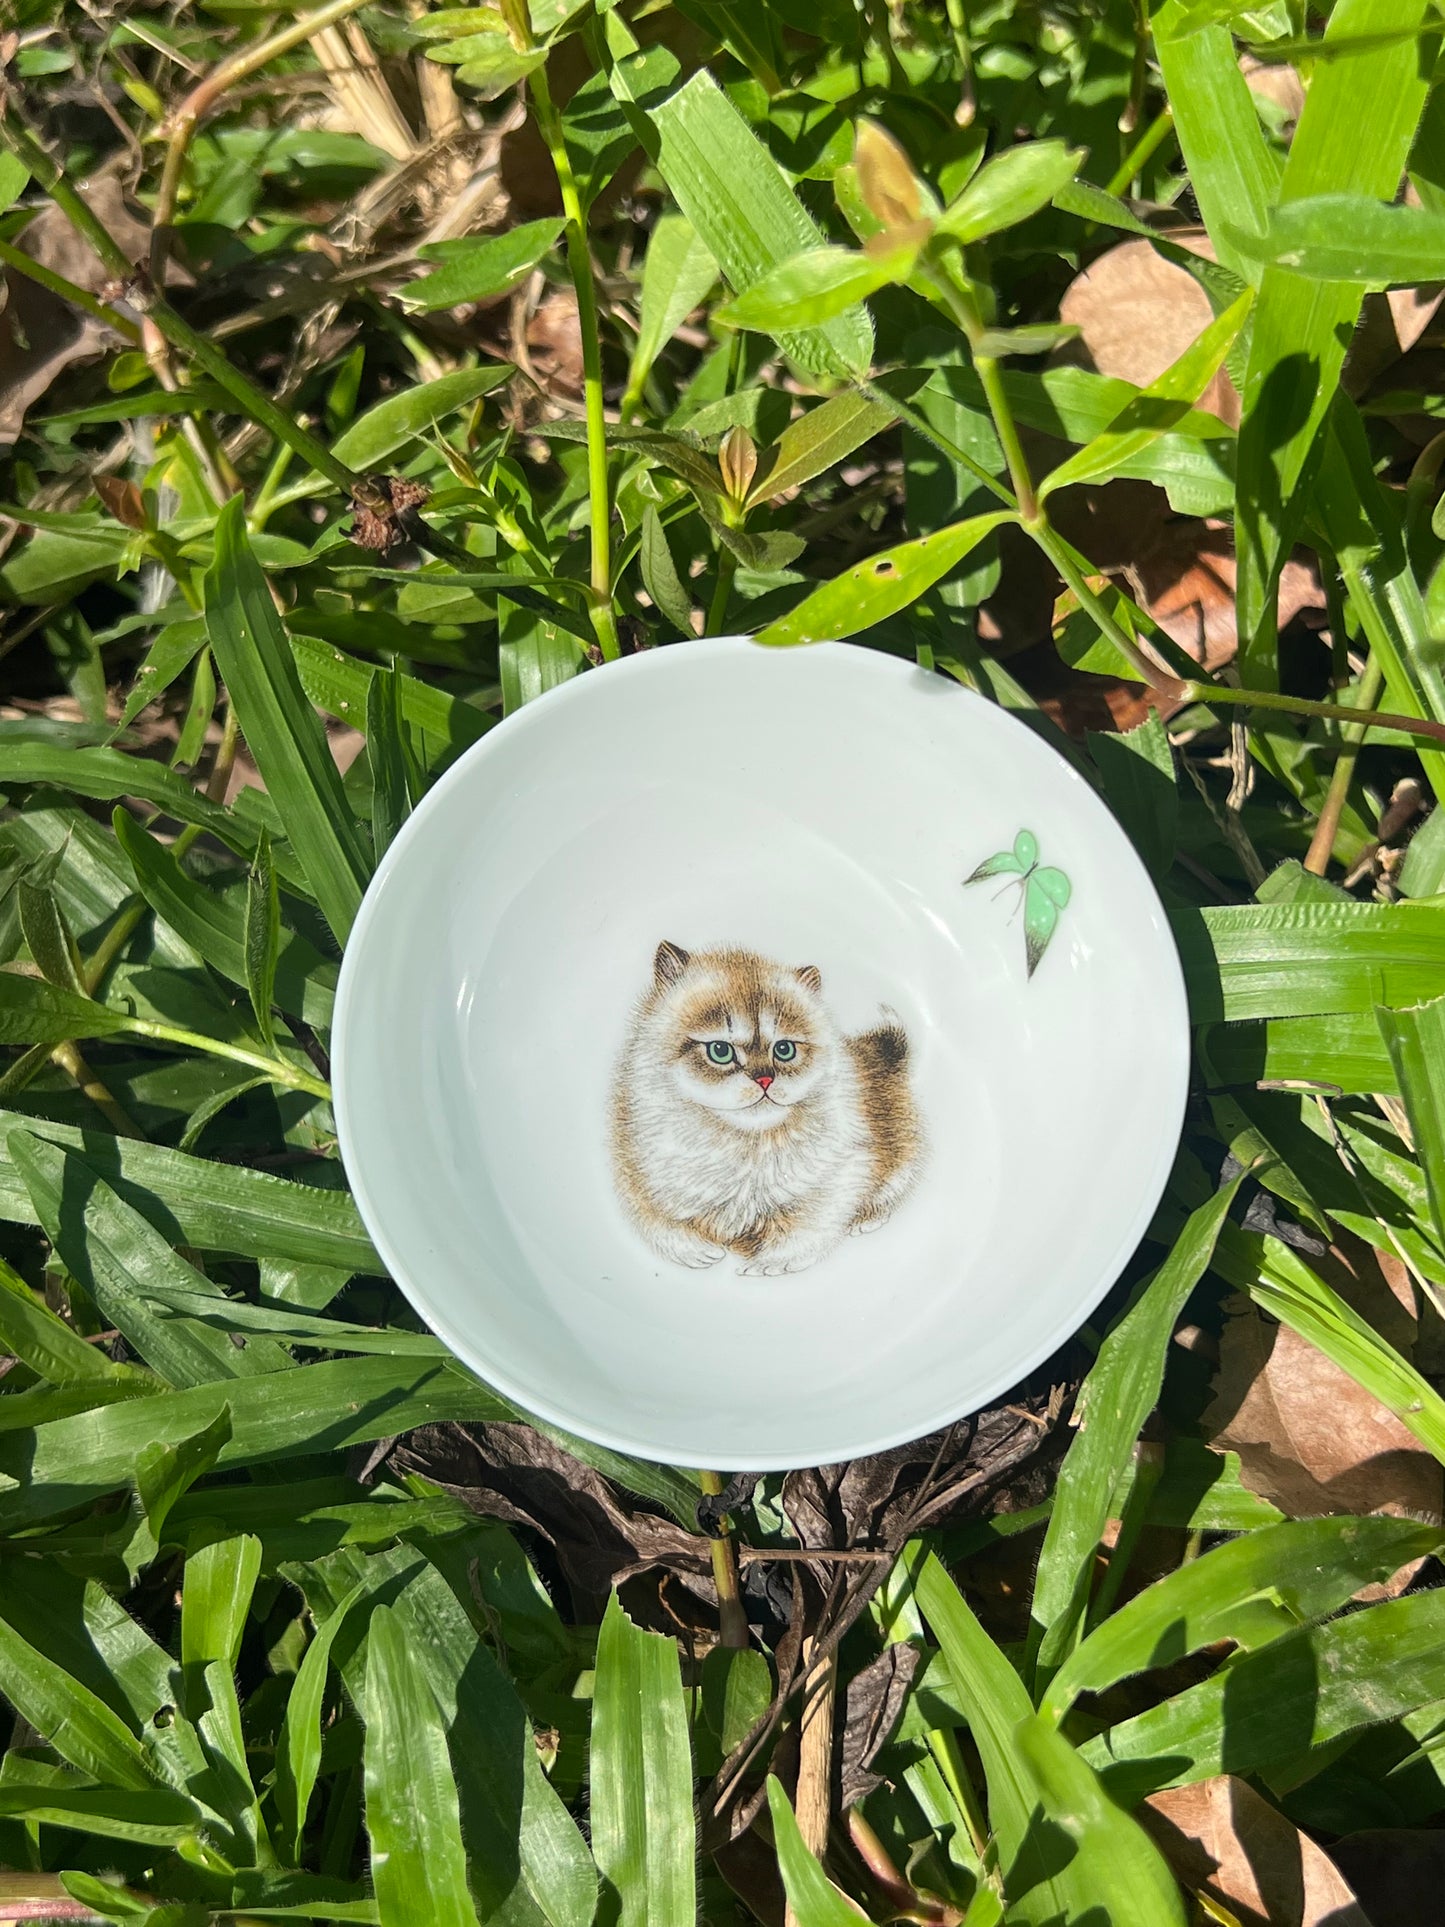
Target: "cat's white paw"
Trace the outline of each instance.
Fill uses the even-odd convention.
[[[706,1244],[690,1246],[677,1251],[674,1255],[678,1261],[690,1268],[701,1270],[716,1265],[726,1254],[726,1247],[718,1245]]]
[[[855,1222],[850,1228],[849,1235],[868,1235],[880,1229],[887,1223],[891,1213],[886,1212]]]
[[[786,1251],[763,1254],[739,1269],[739,1276],[779,1276],[800,1272],[810,1268],[834,1247],[830,1246],[791,1252]]]

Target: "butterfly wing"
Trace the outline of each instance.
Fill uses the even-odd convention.
[[[1063,871],[1051,866],[1045,866],[1036,871],[1032,881],[1060,910],[1066,907],[1072,894],[1070,880]]]
[[[1021,829],[1015,838],[1013,853],[1020,871],[1027,872],[1038,862],[1038,842],[1034,834],[1027,829]]]
[[[1006,851],[992,856],[979,865],[965,881],[965,886],[1001,875],[1020,875],[1023,868],[1014,853]]]
[[[1038,874],[1030,878],[1026,889],[1024,914],[1027,975],[1031,978],[1038,966],[1057,926],[1061,905],[1049,892],[1039,886]],[[1053,871],[1052,875],[1061,876],[1061,872]]]

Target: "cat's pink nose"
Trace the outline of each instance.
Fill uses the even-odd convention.
[[[765,1093],[775,1079],[772,1074],[761,1074],[756,1076],[754,1080]]]

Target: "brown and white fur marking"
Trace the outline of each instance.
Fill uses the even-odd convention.
[[[613,1097],[613,1151],[620,1196],[639,1230],[661,1257],[696,1268],[712,1266],[731,1252],[743,1258],[742,1273],[772,1275],[803,1270],[830,1253],[847,1234],[877,1229],[909,1192],[919,1168],[923,1144],[908,1080],[909,1039],[896,1018],[860,1036],[844,1037],[829,1016],[816,967],[787,968],[740,948],[688,952],[666,941],[655,952],[653,983],[637,1009],[616,1073]]]

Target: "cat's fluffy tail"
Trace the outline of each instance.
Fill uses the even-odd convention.
[[[851,1040],[855,1052],[870,1068],[880,1072],[897,1072],[905,1068],[909,1054],[909,1041],[899,1014],[889,1006],[880,1006],[880,1015],[885,1021],[877,1027]]]

